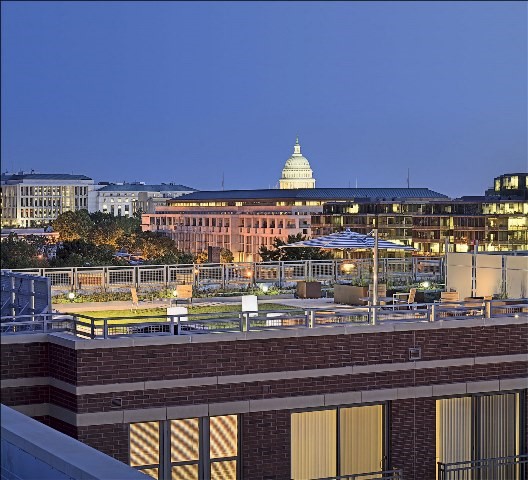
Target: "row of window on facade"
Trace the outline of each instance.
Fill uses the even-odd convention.
[[[388,403],[362,406],[347,406],[296,412],[291,413],[290,449],[291,453],[291,478],[295,480],[307,480],[382,471],[399,466],[390,464]],[[129,447],[130,465],[156,479],[165,480],[194,480],[241,479],[240,457],[244,445],[240,433],[240,415],[226,415],[220,416],[130,424]],[[436,400],[436,460],[443,463],[462,462],[519,455],[523,436],[521,420],[525,398],[520,392],[490,395],[478,395]],[[513,480],[519,478],[519,466],[510,466],[488,473],[480,471],[480,480]],[[456,479],[467,480],[473,478],[469,471]],[[409,432],[400,432],[407,437]]]
[[[113,197],[114,195],[113,193],[106,193],[100,192],[100,195],[104,197]],[[115,196],[117,197],[120,196],[126,197],[129,195],[126,193],[116,193]],[[135,197],[135,193],[131,193],[130,195],[131,197]]]
[[[20,192],[21,196],[35,196],[39,195],[50,196],[72,195],[70,194],[79,195],[88,195],[88,187],[84,186],[37,186],[33,187],[25,186],[20,186]]]
[[[130,213],[130,205],[128,204],[123,205],[125,206],[117,205],[118,206],[112,205],[110,207],[110,209],[108,207],[105,203],[103,206],[103,213],[108,213],[121,215],[123,209],[125,215],[129,215]],[[108,210],[109,210],[111,211],[109,213]]]

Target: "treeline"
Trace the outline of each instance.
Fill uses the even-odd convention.
[[[52,224],[53,230],[59,234],[59,242],[51,245],[45,238],[33,235],[22,239],[13,233],[1,243],[1,268],[63,267],[115,265],[127,265],[127,261],[115,256],[116,251],[139,252],[143,258],[151,264],[193,263],[195,259],[193,255],[180,251],[173,240],[157,232],[141,232],[140,213],[132,217],[115,216],[101,212],[89,213],[86,209],[73,212],[64,212]]]

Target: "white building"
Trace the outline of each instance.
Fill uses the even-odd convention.
[[[84,175],[28,173],[20,172],[16,174],[1,174],[1,225],[8,227],[37,227],[47,225],[58,217],[61,213],[88,208],[88,194],[94,187],[94,180]]]
[[[158,185],[147,185],[143,182],[136,182],[134,183],[122,183],[103,185],[96,185],[94,190],[90,193],[89,208],[90,212],[100,211],[104,213],[109,213],[115,216],[130,216],[140,210],[145,213],[154,213],[156,206],[166,204],[167,200],[190,193],[195,192],[195,189],[181,185],[171,183]]]
[[[315,180],[313,177],[313,172],[307,159],[301,153],[301,147],[297,138],[294,147],[294,151],[291,157],[287,160],[283,169],[281,178],[279,181],[279,189],[290,189],[315,188]]]

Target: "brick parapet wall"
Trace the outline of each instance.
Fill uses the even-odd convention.
[[[422,360],[433,360],[479,356],[503,355],[527,352],[528,325],[502,325],[479,328],[458,328],[362,334],[296,337],[222,342],[156,345],[109,349],[78,350],[77,385],[89,385],[111,383],[145,381],[248,374],[294,370],[299,368],[308,369],[402,362],[408,361],[409,347],[420,346],[422,350]]]
[[[50,343],[49,353],[50,375],[56,379],[75,385],[77,385],[79,381],[78,374],[78,352],[70,348],[64,346]]]
[[[8,379],[49,376],[49,361],[48,352],[50,344],[46,342],[36,342],[34,343],[24,343],[2,344],[0,351],[1,375],[2,380]]]

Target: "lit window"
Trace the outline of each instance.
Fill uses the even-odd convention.
[[[238,415],[226,415],[222,416],[139,423],[130,425],[130,465],[152,477],[160,480],[179,479],[199,479],[199,472],[205,472],[204,478],[233,480],[237,480],[237,468],[239,461],[238,442],[239,434]],[[162,472],[166,475],[161,479]]]

